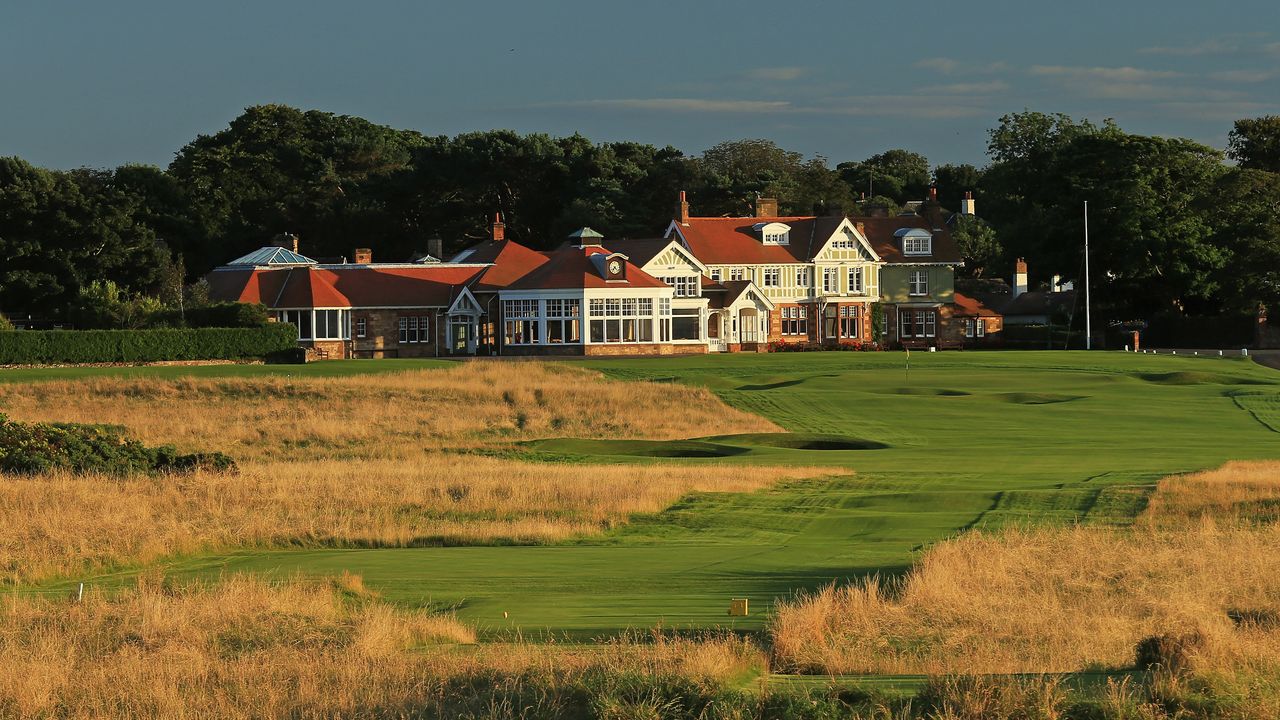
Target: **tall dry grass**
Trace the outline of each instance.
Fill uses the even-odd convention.
[[[146,379],[106,378],[22,384],[0,384],[0,410],[19,420],[120,424],[148,444],[172,443],[185,450],[221,450],[242,461],[256,461],[419,457],[424,450],[465,447],[549,437],[668,439],[745,432],[781,432],[776,424],[725,405],[709,391],[682,385],[613,381],[586,369],[556,364],[476,362],[454,368],[336,378]]]
[[[60,474],[7,478],[0,485],[0,582],[25,582],[125,563],[147,563],[163,557],[236,547],[374,545],[395,547],[437,543],[546,542],[603,531],[638,513],[658,512],[689,491],[751,492],[782,479],[817,475],[814,469],[661,464],[641,466],[550,464],[453,453],[448,450],[500,447],[512,441],[552,436],[666,438],[778,429],[767,421],[729,408],[708,392],[679,385],[613,382],[584,369],[541,363],[468,363],[452,369],[330,379],[264,378],[211,380],[100,379],[0,386],[0,409],[17,419],[121,424],[146,443],[173,443],[185,449],[227,451],[240,461],[240,474],[118,478]]]
[[[1217,502],[1224,482],[1248,485],[1264,496],[1280,486],[1275,464],[1237,465],[1220,472],[1167,479],[1159,485],[1143,523],[1126,530],[1082,526],[968,534],[934,546],[900,582],[875,579],[847,586],[830,587],[781,607],[770,628],[776,658],[781,666],[810,673],[991,673],[1076,671],[1090,666],[1129,667],[1135,663],[1135,645],[1144,638],[1161,635],[1203,638],[1192,651],[1197,661],[1207,668],[1260,667],[1280,674],[1280,542],[1280,525],[1240,521],[1234,501]]]
[[[362,592],[358,578],[347,578],[328,588],[313,582],[271,583],[235,576],[213,586],[169,587],[154,581],[115,596],[88,595],[81,604],[59,599],[4,598],[0,607],[0,717],[117,718],[454,717],[450,707],[502,678],[543,677],[549,689],[586,673],[645,676],[678,674],[696,683],[718,684],[764,663],[760,653],[748,643],[729,637],[700,639],[627,638],[594,648],[518,645],[459,648],[456,643],[474,643],[474,633],[452,618],[383,606]]]
[[[238,474],[198,473],[190,476],[118,478],[59,474],[31,478],[11,477],[0,483],[0,569],[7,582],[28,582],[52,575],[69,575],[119,563],[146,563],[167,556],[238,547],[374,545],[392,547],[447,543],[546,542],[600,532],[625,522],[631,514],[658,512],[691,491],[746,492],[766,487],[783,479],[817,475],[817,469],[663,464],[641,466],[534,463],[477,456],[434,454],[411,460],[320,460],[307,463],[254,463]]]

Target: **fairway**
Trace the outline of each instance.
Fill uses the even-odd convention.
[[[614,378],[654,382],[654,393],[673,382],[707,386],[733,406],[763,415],[796,435],[713,436],[693,442],[548,439],[523,445],[528,457],[553,462],[644,462],[731,463],[749,474],[758,465],[796,464],[829,468],[829,475],[750,494],[694,494],[669,509],[589,539],[558,545],[306,550],[239,553],[183,559],[166,569],[179,577],[250,571],[279,575],[356,573],[389,600],[413,606],[452,608],[488,636],[518,630],[526,635],[597,636],[637,627],[759,629],[775,598],[872,573],[891,574],[905,570],[928,544],[969,528],[1049,522],[1125,523],[1142,508],[1152,483],[1163,475],[1211,467],[1231,459],[1280,458],[1275,407],[1280,407],[1280,374],[1244,360],[1101,353],[914,353],[909,371],[901,353],[830,353],[722,356],[584,362]],[[727,617],[731,597],[749,597],[753,614],[746,618]],[[352,371],[382,370],[380,363],[363,362]]]

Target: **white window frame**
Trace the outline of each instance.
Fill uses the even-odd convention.
[[[762,278],[761,287],[781,287],[781,268],[774,266],[772,267],[766,267],[762,269]]]
[[[931,235],[925,235],[907,234],[903,236],[903,255],[931,255],[931,243],[932,239]]]
[[[908,293],[911,296],[926,296],[929,292],[928,270],[911,270],[909,274]]]
[[[505,345],[520,346],[541,344],[542,301],[537,299],[509,299],[503,301],[503,336]]]
[[[848,268],[848,294],[853,295],[862,295],[866,293],[865,284],[865,275],[863,266],[854,266]]]
[[[589,336],[591,344],[648,344],[654,342],[653,332],[654,304],[652,297],[608,297],[604,298],[591,298],[589,302]],[[665,312],[666,323],[662,328],[670,338],[670,298],[659,298],[659,314]]]
[[[731,268],[729,271],[729,277],[730,281],[741,281],[745,279],[745,268]]]
[[[828,267],[823,269],[822,289],[825,294],[839,294],[839,272],[838,268]]]
[[[670,276],[657,278],[673,288],[675,297],[700,297],[700,278],[696,276]]]

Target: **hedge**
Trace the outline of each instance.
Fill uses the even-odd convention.
[[[231,457],[219,452],[181,454],[169,445],[150,447],[124,436],[124,428],[119,426],[64,423],[24,423],[12,421],[0,413],[0,473],[33,474],[62,469],[77,473],[98,472],[117,475],[137,473],[184,473],[202,469],[234,473],[237,465]]]
[[[272,324],[266,327],[249,328],[153,329],[149,330],[21,331],[0,333],[0,365],[176,361],[187,360],[230,360],[264,358],[285,352],[297,346],[297,330],[292,324]]]
[[[153,316],[149,323],[152,327],[189,328],[233,328],[262,327],[268,325],[269,312],[264,305],[255,303],[227,302],[220,302],[201,307],[189,308],[183,312],[173,309],[166,310]]]

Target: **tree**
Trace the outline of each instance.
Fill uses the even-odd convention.
[[[168,170],[191,205],[191,226],[196,236],[178,244],[194,267],[202,269],[259,246],[278,233],[289,230],[304,239],[304,253],[333,256],[349,253],[352,237],[377,249],[403,232],[396,209],[387,207],[381,194],[365,192],[388,176],[409,169],[413,151],[428,142],[418,133],[379,126],[362,119],[316,111],[302,111],[282,105],[251,106],[224,130],[212,135],[201,135],[178,151]]]
[[[799,177],[804,169],[803,155],[797,152],[784,150],[771,141],[759,138],[721,143],[707,150],[695,161],[706,184],[697,191],[699,214],[708,216],[723,215],[739,216],[752,214],[754,197],[765,196],[778,199],[780,207],[789,212],[794,210],[800,195]]]
[[[0,254],[6,261],[0,268],[0,308],[28,313],[60,313],[79,293],[79,289],[95,279],[110,280],[133,292],[151,289],[158,278],[158,269],[169,252],[146,225],[138,221],[140,198],[120,187],[111,171],[80,170],[69,172],[56,172],[37,168],[17,158],[0,158]]]
[[[1230,254],[1221,267],[1219,286],[1222,290],[1225,307],[1239,311],[1251,311],[1261,304],[1280,311],[1280,223],[1280,174],[1253,169],[1239,168],[1224,174],[1203,201],[1204,208],[1213,226],[1214,244]]]
[[[996,233],[983,219],[973,216],[958,216],[952,229],[952,235],[966,263],[960,271],[974,278],[983,277],[987,269],[994,267],[1002,258],[1003,250]]]
[[[911,200],[921,200],[926,196],[931,179],[929,162],[923,155],[902,149],[893,149],[870,157],[860,162],[842,163],[836,167],[845,181],[856,193],[870,195],[883,195],[891,198],[899,205]]]
[[[934,178],[938,193],[938,198],[943,207],[953,211],[958,211],[965,192],[977,191],[982,183],[982,172],[971,164],[947,165],[938,166],[934,171]]]
[[[1227,155],[1238,163],[1241,168],[1265,170],[1271,172],[1280,172],[1280,115],[1272,115],[1251,119],[1243,119],[1235,121],[1233,130],[1229,134]]]

